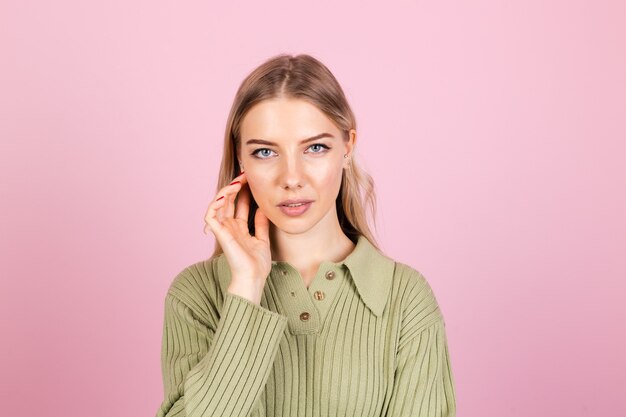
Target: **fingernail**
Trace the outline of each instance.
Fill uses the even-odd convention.
[[[239,181],[234,181],[232,182],[228,185],[232,185],[236,183],[242,183]]]
[[[217,199],[215,200],[217,201],[222,200],[220,199],[224,198],[224,196],[222,196]]]

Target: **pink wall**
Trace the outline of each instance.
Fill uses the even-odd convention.
[[[626,409],[625,309],[626,248],[626,5],[620,1],[558,1],[386,2],[384,7],[347,2],[301,6],[292,1],[242,5],[226,2],[109,1],[105,2],[12,0],[0,3],[0,225],[0,392],[3,416],[153,416],[162,398],[160,351],[164,292],[181,268],[209,256],[214,241],[202,233],[204,210],[214,193],[225,119],[238,84],[253,67],[278,52],[311,53],[327,64],[342,84],[359,119],[358,157],[376,180],[379,199],[378,235],[387,253],[421,270],[433,287],[445,314],[460,416],[619,416]]]

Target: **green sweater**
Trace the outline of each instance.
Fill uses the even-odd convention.
[[[443,316],[432,290],[422,274],[408,265],[395,261],[380,252],[362,235],[353,251],[341,262],[323,261],[308,289],[298,271],[287,262],[273,260],[260,305],[226,291],[230,278],[230,267],[224,254],[188,266],[174,278],[165,297],[161,363],[165,396],[156,417],[244,416],[321,417],[359,416],[394,417],[405,416],[452,417],[456,415],[455,391]]]

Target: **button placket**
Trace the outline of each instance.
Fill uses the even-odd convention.
[[[320,330],[320,316],[319,312],[314,304],[315,300],[312,299],[298,272],[287,263],[283,263],[277,266],[274,276],[276,276],[275,284],[277,287],[277,292],[288,319],[288,325],[289,329],[292,334],[300,334],[315,333]],[[273,265],[277,265],[276,261]]]
[[[342,279],[340,279],[344,274],[344,265],[326,261],[320,264],[320,268],[316,277],[308,289],[311,298],[320,315],[320,321],[323,324],[333,304],[333,300],[337,297]]]

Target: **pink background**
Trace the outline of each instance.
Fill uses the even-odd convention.
[[[543,1],[389,2],[369,5],[358,2],[271,2],[240,4],[234,2],[112,1],[102,2],[13,0],[0,3],[0,178],[1,184],[0,378],[3,416],[154,416],[162,398],[160,355],[164,295],[172,279],[183,267],[210,256],[214,237],[202,234],[204,211],[214,192],[226,115],[240,81],[259,63],[278,52],[309,53],[326,63],[342,84],[359,120],[357,157],[376,180],[379,201],[378,235],[386,253],[419,269],[433,286],[446,320],[460,416],[622,416],[626,407],[625,309],[626,246],[626,7],[623,1]]]

